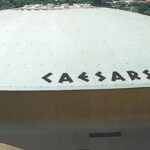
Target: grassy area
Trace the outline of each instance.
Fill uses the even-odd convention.
[[[128,5],[131,7],[134,7],[138,10],[136,11],[142,14],[145,14],[150,15],[150,3],[144,3],[138,2],[134,2]]]
[[[119,9],[124,9],[135,12],[147,15],[150,15],[150,3],[148,2],[141,2],[137,1],[129,3],[129,4],[125,2],[121,1],[116,1],[118,2],[112,3],[112,5],[113,7]]]

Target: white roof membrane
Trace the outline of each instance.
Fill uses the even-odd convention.
[[[150,87],[150,17],[139,14],[118,10],[102,8],[79,9],[52,10],[31,10],[33,11],[10,10],[0,11],[0,90],[63,90],[106,89],[125,88],[146,87]]]

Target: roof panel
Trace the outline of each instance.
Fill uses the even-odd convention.
[[[150,87],[150,48],[149,44],[150,38],[150,17],[139,14],[124,11],[109,9],[93,9],[80,9],[54,10],[56,11],[48,10],[30,11],[12,10],[0,11],[0,18],[1,21],[0,26],[0,75],[0,90],[58,90],[93,89],[110,89],[121,88],[144,87]]]

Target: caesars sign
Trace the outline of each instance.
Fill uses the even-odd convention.
[[[65,83],[63,82],[73,83],[74,81],[70,74],[68,73],[62,73],[59,78],[58,81],[58,83]],[[122,81],[126,81],[126,79],[121,73],[117,71],[113,71],[111,75],[110,81],[114,82],[119,80]],[[138,72],[133,71],[129,70],[131,71],[126,71],[127,74],[132,81],[135,80],[142,80],[142,78],[139,74]],[[90,82],[90,79],[87,73],[85,72],[80,73],[82,74],[77,75],[77,77],[80,81],[81,80],[85,82]],[[102,82],[108,77],[104,75],[106,74],[102,74],[104,73],[99,71],[94,74],[93,75],[97,77],[97,81],[100,82]],[[53,82],[53,79],[52,81],[51,76],[55,76],[56,75],[51,72],[49,73],[48,73],[42,77],[42,79],[49,83]],[[145,77],[144,78],[148,80],[150,80],[150,71],[146,69],[140,72],[140,73],[144,74]]]

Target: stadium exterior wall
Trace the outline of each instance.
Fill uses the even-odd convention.
[[[138,88],[136,89],[126,89],[104,90],[98,90],[76,91],[61,91],[29,92],[0,92],[0,122],[3,124],[23,123],[28,124],[57,124],[61,123],[65,124],[78,123],[120,123],[142,123],[150,122],[150,103],[149,99],[150,95],[149,88]]]

